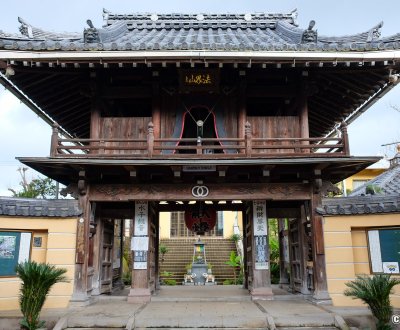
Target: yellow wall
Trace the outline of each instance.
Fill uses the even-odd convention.
[[[340,216],[324,217],[324,235],[326,259],[326,266],[328,286],[328,290],[334,305],[339,306],[362,306],[361,300],[354,300],[348,297],[344,296],[343,292],[346,288],[345,283],[355,279],[356,275],[366,274],[370,274],[370,266],[367,239],[367,229],[375,227],[396,226],[400,226],[400,214],[384,214],[379,215]],[[391,296],[392,303],[396,308],[400,308],[400,286],[396,286],[395,293]]]
[[[356,180],[368,180],[368,181],[376,177],[386,171],[386,169],[382,168],[367,168],[353,175],[339,183],[339,187],[342,191],[342,185],[344,181],[345,187],[345,188],[350,190],[354,190],[353,183]]]
[[[160,236],[161,239],[165,239],[170,238],[170,234],[171,220],[170,222],[171,213],[169,212],[160,212],[159,216]]]
[[[68,283],[59,283],[54,285],[49,294],[45,303],[44,308],[60,308],[67,307],[71,296],[73,292],[73,285],[75,261],[76,228],[77,222],[77,218],[34,218],[22,217],[0,216],[0,230],[20,230],[33,232],[32,243],[34,237],[42,237],[42,247],[32,247],[31,252],[31,260],[49,263],[61,268],[67,268],[66,276],[70,279]],[[17,277],[0,277],[0,310],[8,310],[19,309],[18,300],[20,281]]]
[[[224,237],[224,238],[228,238],[232,236],[234,232],[233,233],[233,229],[235,221],[235,217],[237,216],[237,220],[240,231],[242,234],[242,212],[230,211],[224,211],[223,215],[224,223],[223,229]]]

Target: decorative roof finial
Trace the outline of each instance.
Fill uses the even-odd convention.
[[[303,32],[302,39],[302,43],[316,43],[317,41],[317,31],[313,29],[315,25],[315,21],[313,20],[311,20],[309,24],[308,29]]]
[[[18,17],[18,20],[21,25],[19,29],[19,30],[23,36],[24,35],[30,38],[33,38],[33,35],[32,26],[23,19],[20,17]]]
[[[381,36],[381,32],[380,29],[382,28],[383,24],[382,20],[380,23],[379,23],[368,31],[367,43],[373,41],[377,39]]]
[[[89,19],[86,21],[89,27],[89,28],[84,29],[84,42],[87,43],[91,43],[100,42],[99,32],[94,26],[91,20]]]

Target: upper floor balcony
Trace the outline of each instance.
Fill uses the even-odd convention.
[[[149,122],[147,129],[147,138],[63,138],[59,136],[58,126],[54,124],[51,141],[50,158],[75,158],[136,159],[214,159],[265,158],[269,159],[278,158],[327,158],[346,157],[350,156],[347,128],[346,124],[341,124],[339,137],[278,138],[262,138],[253,136],[251,124],[246,121],[244,138],[233,137],[213,138],[155,138],[153,122]]]

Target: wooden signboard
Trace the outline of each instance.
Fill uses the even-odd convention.
[[[0,231],[0,276],[16,276],[15,268],[17,264],[23,262],[28,261],[30,257],[32,232],[6,231]]]
[[[269,259],[268,236],[266,206],[266,201],[253,201],[253,226],[254,230],[255,268],[257,270],[269,270]]]
[[[205,92],[218,92],[219,86],[219,73],[218,69],[212,69],[200,68],[198,69],[181,69],[179,72],[179,83],[181,92],[194,92],[198,91]]]

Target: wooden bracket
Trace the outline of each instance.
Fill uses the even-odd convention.
[[[85,171],[80,171],[79,174],[78,187],[78,191],[81,196],[87,195],[86,194],[86,188],[87,190],[86,181]]]

